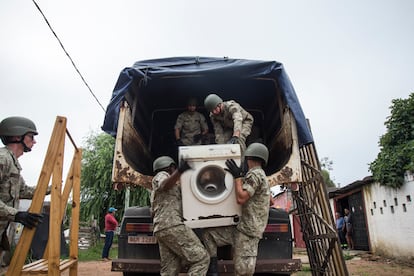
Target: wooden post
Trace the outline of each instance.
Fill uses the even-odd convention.
[[[73,195],[72,204],[72,219],[70,229],[70,250],[69,254],[71,259],[78,259],[78,250],[79,228],[80,204],[80,189],[81,169],[81,165],[82,151],[78,150],[75,154],[73,163],[75,163],[73,170],[73,192],[72,197]],[[78,263],[76,262],[71,268],[70,266],[69,275],[72,276],[77,276],[77,271]]]

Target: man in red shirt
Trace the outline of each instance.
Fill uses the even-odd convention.
[[[118,225],[118,223],[114,215],[117,210],[113,207],[108,208],[108,212],[105,216],[105,242],[102,253],[102,260],[104,261],[108,261],[112,259],[110,258],[109,257],[109,251],[112,245],[115,230]]]

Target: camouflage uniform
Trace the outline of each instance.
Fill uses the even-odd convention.
[[[180,129],[180,138],[184,145],[201,145],[201,139],[194,143],[194,135],[202,134],[208,127],[204,115],[198,112],[189,112],[187,111],[180,114],[176,120],[175,129]]]
[[[210,113],[210,118],[212,122],[214,129],[215,135],[215,139],[217,144],[222,144],[226,143],[233,135],[234,131],[240,131],[239,144],[240,142],[242,153],[246,148],[246,138],[250,135],[252,126],[254,121],[253,116],[241,107],[237,102],[231,100],[222,103],[223,105],[223,110],[221,114],[215,115],[212,113]]]
[[[242,187],[249,193],[250,197],[248,201],[242,205],[242,214],[240,223],[236,226],[221,227],[206,229],[203,234],[203,240],[208,252],[212,256],[217,256],[217,247],[230,244],[233,246],[235,275],[253,275],[255,268],[259,241],[262,237],[264,231],[268,220],[269,206],[270,188],[265,173],[261,167],[254,167],[249,170],[243,181]]]
[[[154,235],[156,236],[159,246],[161,261],[161,269],[160,274],[165,276],[178,275],[181,269],[181,264],[189,265],[188,275],[206,275],[208,269],[209,261],[208,253],[192,229],[184,225],[182,216],[181,191],[180,187],[176,184],[172,189],[161,191],[159,190],[161,182],[170,176],[167,172],[161,171],[153,177],[152,185],[153,189],[151,195],[151,206],[154,217],[153,221],[154,225]]]
[[[2,255],[3,251],[9,250],[8,246],[10,245],[6,235],[9,222],[14,221],[14,217],[18,211],[19,205],[19,199],[31,199],[34,193],[35,187],[30,187],[26,185],[24,180],[19,173],[22,169],[17,159],[11,151],[6,147],[2,147],[0,150],[0,235],[1,239],[0,248],[0,258]]]

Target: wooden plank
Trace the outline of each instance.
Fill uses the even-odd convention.
[[[21,275],[51,275],[49,274],[48,273],[48,260],[46,259],[42,259],[32,263],[24,266],[24,269],[22,270]],[[63,259],[65,260],[60,260],[59,267],[59,273],[76,266],[77,267],[78,260],[76,259]]]
[[[80,190],[81,168],[82,150],[80,149],[75,152],[75,155],[73,161],[73,175],[72,180],[73,178],[72,189],[73,190],[72,197],[72,219],[70,229],[70,248],[69,252],[70,258],[74,259],[78,259],[78,250],[79,228],[80,204]],[[71,266],[69,273],[70,276],[77,276],[77,263],[73,266]]]
[[[66,118],[57,116],[55,124],[49,144],[45,159],[39,178],[29,211],[29,212],[40,213],[41,208],[43,203],[48,185],[60,147],[61,142],[64,140],[66,127]],[[20,275],[21,271],[35,232],[35,229],[29,229],[25,226],[15,250],[10,265],[6,274],[8,276]]]
[[[61,239],[61,210],[62,184],[62,176],[64,155],[64,151],[65,139],[62,139],[59,143],[58,154],[56,158],[55,163],[53,170],[52,181],[51,199],[50,216],[49,230],[48,249],[48,276],[59,276],[60,255]],[[66,135],[66,128],[65,133]]]

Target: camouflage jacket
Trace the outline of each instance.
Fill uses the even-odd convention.
[[[180,114],[177,118],[175,126],[175,129],[180,129],[180,136],[181,140],[185,145],[189,145],[200,144],[202,141],[195,143],[193,139],[194,135],[200,134],[204,131],[208,129],[207,123],[204,115],[198,112],[193,112],[191,113],[187,111]]]
[[[154,232],[156,232],[165,229],[182,224],[183,224],[182,208],[181,187],[177,184],[172,188],[168,190],[161,190],[160,185],[164,179],[168,178],[170,174],[164,171],[161,171],[155,175],[152,181],[151,204],[151,208],[153,216]]]
[[[35,187],[30,187],[26,185],[24,180],[19,173],[22,169],[17,159],[11,151],[6,147],[0,148],[0,236],[7,226],[9,221],[13,221],[15,215],[18,211],[19,205],[19,199],[23,198],[28,199],[32,198],[34,193]]]
[[[265,173],[261,167],[254,167],[248,171],[243,181],[242,188],[247,191],[250,197],[246,203],[242,205],[242,215],[240,223],[237,226],[238,230],[249,236],[260,238],[262,238],[262,234],[267,224],[269,211],[270,189]]]
[[[221,144],[226,143],[233,135],[233,131],[240,131],[241,136],[244,140],[250,134],[252,125],[254,120],[252,115],[241,107],[237,102],[232,100],[223,102],[223,110],[221,114],[215,115],[212,113],[210,113],[210,118],[213,125],[216,139],[216,143]]]

